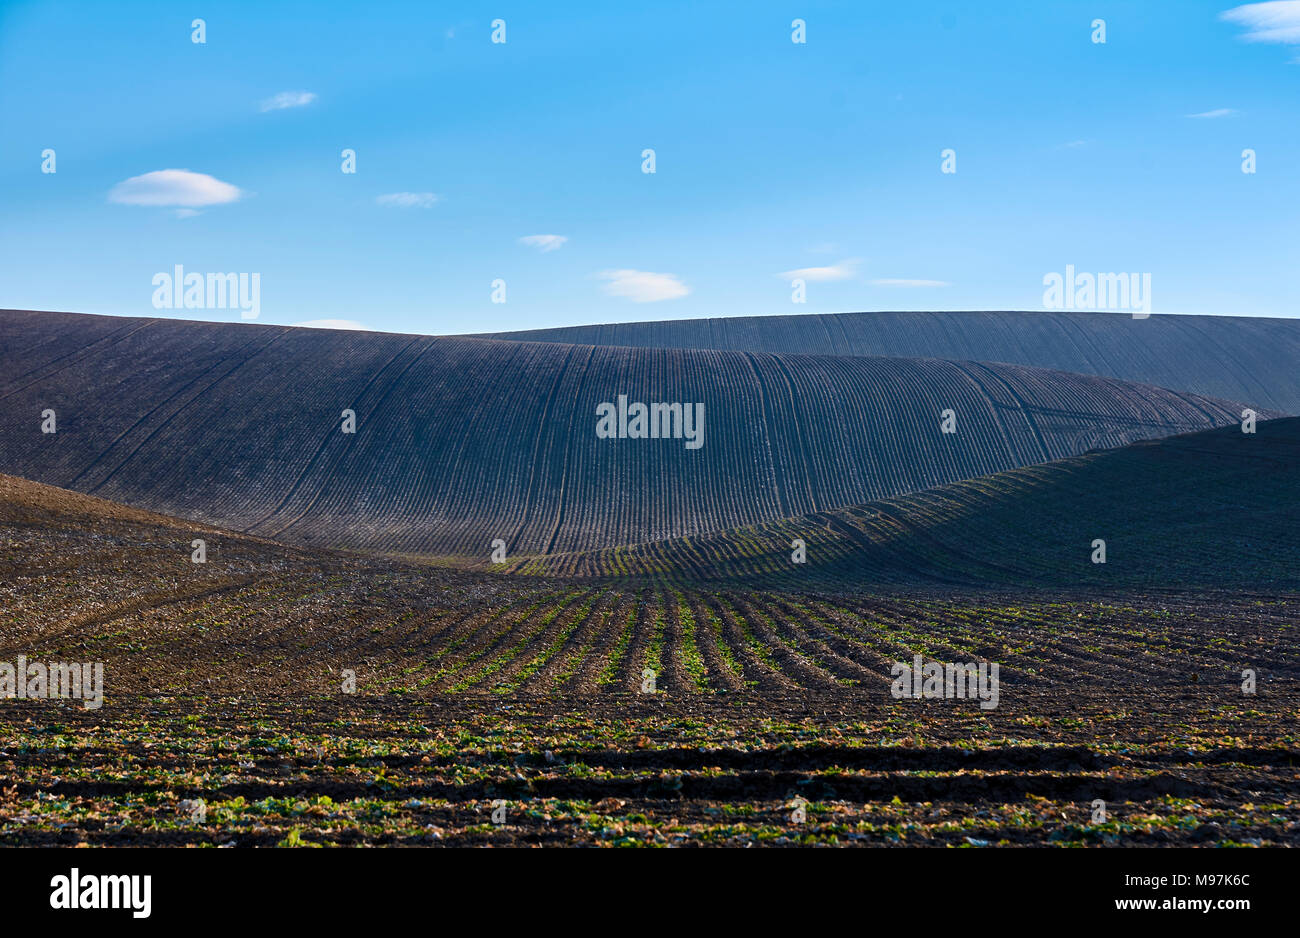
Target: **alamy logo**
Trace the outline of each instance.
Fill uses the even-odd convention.
[[[894,698],[933,699],[980,699],[980,709],[995,709],[999,700],[999,664],[985,662],[955,663],[925,662],[919,653],[910,665],[904,662],[896,662],[891,669],[891,674],[895,679],[891,687],[891,694]]]
[[[84,708],[90,710],[99,709],[103,700],[103,663],[71,663],[53,662],[47,665],[39,662],[28,663],[25,655],[18,655],[15,664],[0,660],[0,698],[37,699],[82,699]]]
[[[688,404],[655,402],[648,404],[638,402],[628,403],[627,395],[619,394],[616,403],[602,402],[596,406],[596,436],[601,439],[685,439],[685,449],[694,450],[704,446],[705,405],[701,403]]]
[[[151,302],[155,309],[239,309],[243,319],[257,319],[260,313],[260,273],[184,273],[182,265],[175,265],[173,273],[160,272],[154,275],[151,282],[155,289]]]
[[[73,867],[68,875],[57,875],[51,878],[50,907],[56,909],[130,909],[135,919],[149,918],[151,911],[151,875],[81,875],[78,867]]]
[[[1054,272],[1044,275],[1042,282],[1046,289],[1043,295],[1044,309],[1132,310],[1134,320],[1148,318],[1151,310],[1151,273],[1076,273],[1074,265],[1067,265],[1064,275]]]

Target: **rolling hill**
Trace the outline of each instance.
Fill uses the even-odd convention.
[[[116,712],[131,694],[266,695],[300,708],[303,694],[338,698],[341,669],[354,670],[359,696],[570,695],[639,694],[646,667],[658,673],[658,690],[694,697],[754,690],[769,696],[858,692],[867,707],[888,700],[891,664],[923,649],[926,656],[1000,660],[1003,682],[1021,692],[1177,685],[1189,667],[1230,688],[1244,661],[1266,666],[1265,682],[1294,681],[1300,672],[1294,641],[1296,593],[1278,592],[1259,556],[1231,542],[1220,550],[1237,590],[1182,589],[1177,577],[1160,579],[1156,589],[1123,585],[1134,559],[1131,529],[1113,532],[1111,590],[1069,575],[1067,587],[1036,591],[1011,575],[1015,566],[1033,568],[1019,554],[1036,551],[1041,565],[1072,566],[1062,548],[1028,522],[1011,555],[979,555],[1004,566],[1005,581],[953,585],[952,572],[988,572],[958,550],[942,555],[897,530],[867,564],[860,541],[888,530],[864,531],[853,544],[810,538],[806,576],[755,576],[717,561],[725,582],[681,583],[680,568],[699,559],[661,551],[660,562],[677,561],[679,582],[501,575],[328,550],[294,547],[133,509],[102,499],[0,474],[0,659],[103,661],[104,686]],[[905,552],[892,569],[905,573],[909,556],[928,553],[932,563],[891,584],[877,576],[894,546]],[[1259,541],[1292,551],[1276,534],[1295,519],[1294,497]],[[1195,535],[1198,549],[1209,542],[1196,531],[1222,531],[1223,510],[1216,510],[1209,525],[1175,524],[1175,533]],[[1152,466],[1118,460],[1114,476],[1129,479]],[[195,537],[206,542],[206,563],[191,561]],[[961,518],[951,533],[934,524],[936,540],[955,540]],[[1001,549],[996,526],[976,532]],[[753,566],[760,558],[750,552],[738,558]],[[1137,563],[1152,557],[1139,542]],[[1212,451],[1224,440],[1206,437]]]
[[[1042,311],[998,312],[862,312],[831,314],[780,315],[576,326],[494,334],[503,339],[643,347],[692,348],[788,354],[924,357],[1010,363],[1118,378],[1238,401],[1291,414],[1300,414],[1300,382],[1295,379],[1300,356],[1300,320],[1192,315],[1155,315],[1138,321],[1126,314]]]
[[[603,347],[8,311],[0,316],[0,471],[142,508],[298,544],[486,560],[491,540],[500,538],[510,557],[598,548],[718,530],[857,504],[1133,441],[1236,422],[1241,405],[1117,380],[1014,366],[951,361]],[[625,394],[631,403],[673,402],[705,408],[703,445],[693,449],[686,439],[600,439],[596,413]],[[945,409],[956,432],[940,433]],[[355,433],[347,433],[345,411],[355,416]],[[52,410],[55,433],[42,432]]]
[[[1007,471],[867,505],[808,515],[711,535],[540,559],[517,564],[523,571],[793,587],[952,584],[991,587],[1135,587],[1160,589],[1213,588],[1243,592],[1300,588],[1300,417],[1259,422],[1253,435],[1231,427],[1171,437]],[[795,537],[806,541],[806,564],[793,564],[791,546]],[[1093,563],[1095,539],[1106,541],[1106,562]]]

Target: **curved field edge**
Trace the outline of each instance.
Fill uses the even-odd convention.
[[[1300,413],[1300,384],[1293,379],[1300,356],[1300,319],[1164,314],[1136,320],[1128,314],[1039,310],[1035,311],[894,311],[756,316],[584,325],[491,334],[499,339],[639,347],[691,348],[792,354],[921,357],[1003,362],[1111,377],[1246,402],[1290,414]]]

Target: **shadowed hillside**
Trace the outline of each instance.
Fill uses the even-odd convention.
[[[7,311],[0,320],[0,471],[140,507],[294,543],[485,559],[492,539],[503,539],[511,556],[589,549],[717,530],[856,504],[1087,451],[1236,421],[1239,405],[1120,381],[1005,365],[863,357],[778,356],[756,353],[599,347]],[[596,408],[621,396],[635,402],[699,403],[707,409],[702,447],[692,450],[683,439],[602,439],[597,436]],[[956,433],[940,433],[940,414],[952,409]],[[54,411],[58,432],[42,433],[44,412]],[[355,433],[343,432],[345,410],[355,413]]]
[[[991,586],[1139,586],[1153,588],[1212,587],[1244,591],[1300,588],[1300,417],[1261,422],[1253,436],[1232,427],[1137,443],[1123,448],[995,474],[873,504],[795,518],[694,539],[681,539],[527,562],[520,568],[536,572],[760,583],[793,587],[955,583]],[[791,544],[796,537],[806,541],[807,563],[793,564]],[[1095,538],[1106,542],[1106,563],[1092,562]]]
[[[1032,311],[1028,312],[868,312],[723,318],[578,326],[497,334],[496,338],[639,347],[697,348],[796,354],[880,355],[1004,362],[1119,378],[1239,401],[1292,414],[1300,413],[1300,382],[1295,379],[1300,356],[1300,320],[1219,316],[1159,315],[1136,321],[1129,314]]]

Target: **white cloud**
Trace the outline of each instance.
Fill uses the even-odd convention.
[[[175,206],[191,208],[234,202],[244,195],[239,188],[208,175],[181,169],[165,169],[130,178],[114,186],[109,195],[109,200],[115,203],[146,206]]]
[[[1240,38],[1249,42],[1292,44],[1300,43],[1300,0],[1271,0],[1267,2],[1245,4],[1221,13],[1219,18],[1245,27],[1248,31]]]
[[[638,303],[662,301],[679,298],[688,294],[691,290],[673,274],[647,272],[630,269],[600,271],[595,276],[608,280],[603,290],[610,295],[626,298]]]
[[[939,287],[950,286],[949,282],[936,280],[916,279],[877,279],[871,281],[871,285],[881,286],[904,287]]]
[[[553,234],[539,234],[520,237],[519,243],[537,248],[540,252],[545,253],[559,249],[568,241],[567,237]]]
[[[193,217],[203,214],[197,210],[186,208],[181,208],[174,211],[175,216],[182,219]]]
[[[317,97],[315,93],[300,91],[284,91],[262,101],[259,108],[263,113],[276,110],[300,107],[313,103]]]
[[[850,279],[856,276],[859,259],[849,258],[828,266],[802,268],[781,273],[777,275],[783,279],[789,280],[800,279],[813,282],[820,282]]]
[[[1208,111],[1185,115],[1189,118],[1198,119],[1212,119],[1225,117],[1235,115],[1237,110],[1229,108],[1219,108]]]
[[[291,324],[296,327],[348,330],[359,330],[366,331],[368,327],[357,321],[342,319],[318,319]]]
[[[430,208],[441,199],[436,194],[429,192],[398,192],[380,195],[376,199],[376,203],[385,206],[403,208]]]

